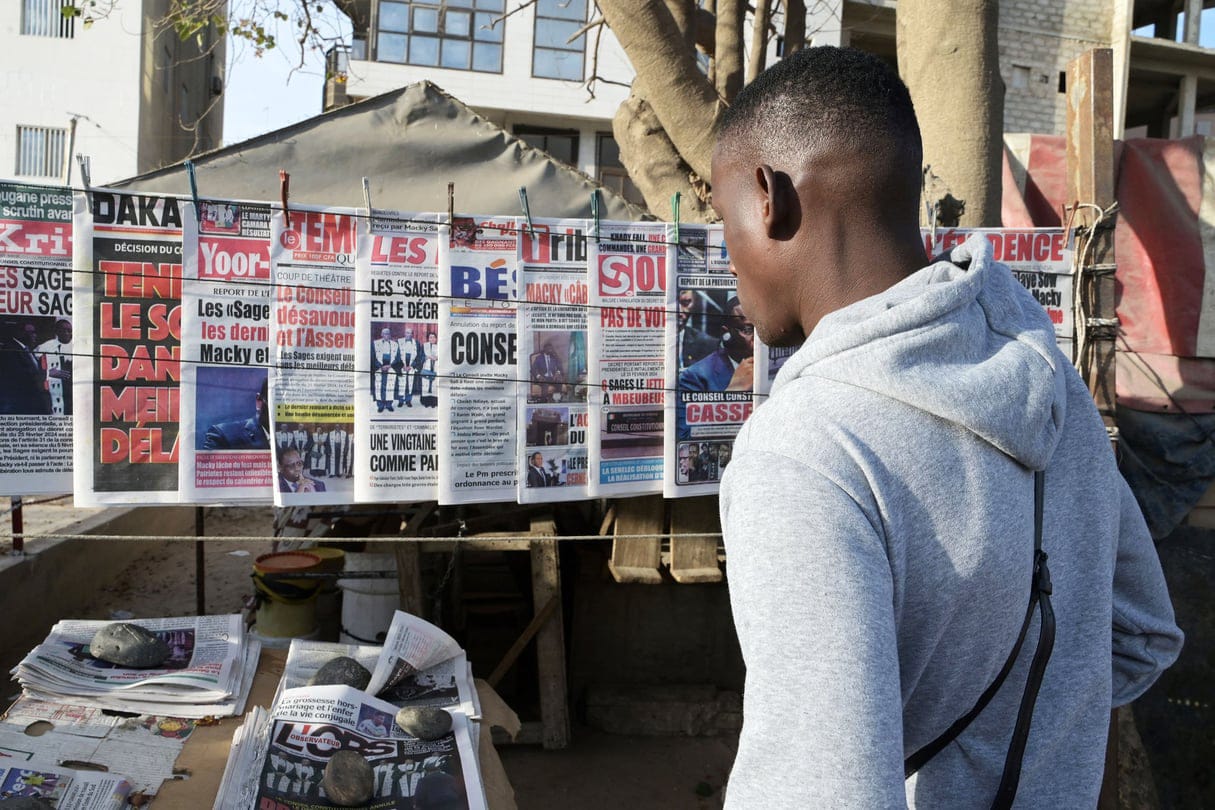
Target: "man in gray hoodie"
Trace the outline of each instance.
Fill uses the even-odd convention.
[[[911,98],[893,70],[873,57],[851,49],[811,48],[784,59],[743,90],[723,120],[713,162],[713,205],[722,217],[742,307],[767,345],[802,347],[783,365],[770,394],[738,436],[720,496],[733,613],[747,669],[743,731],[726,795],[726,808],[975,807],[990,805],[997,790],[1039,632],[1036,616],[1007,680],[969,726],[912,777],[904,779],[904,762],[970,710],[1009,658],[1026,614],[1033,568],[1034,471],[1045,470],[1044,547],[1049,557],[1057,635],[1032,718],[1015,805],[1026,807],[1094,807],[1099,794],[1110,709],[1136,699],[1174,659],[1182,644],[1156,554],[1136,503],[1117,470],[1106,432],[1083,382],[1057,348],[1049,317],[977,237],[936,262],[926,263],[918,230],[921,142]]]

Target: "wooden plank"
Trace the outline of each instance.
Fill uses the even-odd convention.
[[[718,510],[718,500],[715,495],[676,500],[672,505],[671,513],[670,566],[671,574],[675,581],[682,584],[722,582],[723,574],[718,562],[717,548],[721,531]]]
[[[661,537],[633,538],[628,535],[661,535],[664,530],[664,502],[661,496],[654,495],[617,500],[613,508],[616,515],[613,547],[608,569],[618,583],[661,584],[663,580],[659,568],[661,564]]]
[[[424,597],[421,581],[420,551],[417,543],[395,543],[394,548],[397,565],[400,609],[415,616],[423,617]]]
[[[558,749],[568,747],[570,739],[570,727],[568,706],[563,614],[561,608],[561,590],[558,545],[551,519],[546,524],[532,521],[533,534],[542,535],[534,541],[531,551],[532,582],[534,605],[544,606],[554,599],[557,605],[550,619],[542,623],[536,635],[540,710],[543,729],[542,744],[547,749]],[[546,527],[549,537],[544,537]]]
[[[1069,201],[1098,206],[1102,210],[1109,210],[1114,202],[1113,123],[1113,50],[1101,48],[1088,50],[1069,63],[1067,74],[1067,193]],[[1082,257],[1083,273],[1077,284],[1083,319],[1089,338],[1078,350],[1077,364],[1111,436],[1115,437],[1115,337],[1114,222],[1112,216],[1099,221],[1098,212],[1087,205],[1075,211],[1075,224],[1090,229],[1092,240],[1089,256]],[[1112,714],[1105,770],[1098,805],[1101,809],[1118,807],[1118,755],[1117,714],[1116,709]]]
[[[554,612],[559,605],[559,600],[555,595],[538,611],[528,625],[506,653],[486,680],[492,686],[496,688],[502,677],[508,672],[522,652]]]

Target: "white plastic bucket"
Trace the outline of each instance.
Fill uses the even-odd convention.
[[[398,577],[373,579],[339,579],[337,583],[342,592],[341,633],[339,639],[341,643],[358,644],[382,644],[395,612],[399,609],[400,601]],[[361,571],[397,571],[396,555],[392,553],[366,553],[346,552],[343,570],[348,572]]]

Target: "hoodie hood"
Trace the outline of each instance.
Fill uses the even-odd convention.
[[[991,243],[978,233],[936,261],[883,292],[832,313],[823,318],[799,350],[781,367],[771,393],[799,378],[822,378],[867,389],[961,426],[1033,470],[1045,468],[1058,441],[1065,414],[1065,378],[1060,364],[1067,362],[1055,346],[1055,332],[1047,314],[1004,265],[993,261]]]

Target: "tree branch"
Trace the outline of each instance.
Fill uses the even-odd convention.
[[[753,22],[753,33],[752,42],[746,77],[746,82],[750,83],[763,71],[766,61],[766,54],[769,35],[769,24],[771,13],[771,0],[756,0],[756,4]]]
[[[699,69],[693,52],[686,48],[673,48],[669,45],[682,39],[673,17],[665,4],[658,2],[639,4],[625,0],[599,0],[600,9],[632,63],[636,75],[646,88],[646,98],[678,152],[693,170],[702,177],[710,176],[711,155],[715,143],[718,100],[715,92]]]
[[[743,29],[746,4],[741,0],[717,0],[717,7],[715,37],[715,50],[716,70],[715,83],[718,96],[727,103],[733,100],[743,85]]]

